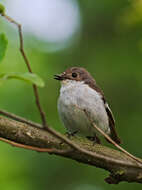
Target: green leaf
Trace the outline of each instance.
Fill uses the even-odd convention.
[[[6,38],[5,34],[1,33],[3,34],[0,34],[0,63],[4,57],[6,50],[8,42],[7,38]]]
[[[1,73],[0,76],[0,83],[1,83],[8,79],[15,79],[24,80],[26,82],[34,84],[38,86],[39,87],[44,87],[44,81],[37,75],[33,73]]]
[[[1,3],[0,6],[0,14],[2,14],[2,16],[5,12],[5,8]]]

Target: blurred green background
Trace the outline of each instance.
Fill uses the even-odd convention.
[[[22,23],[24,30],[25,48],[31,63],[33,71],[38,74],[45,80],[46,86],[40,89],[40,93],[41,101],[47,116],[48,123],[55,129],[63,133],[65,131],[59,119],[57,111],[57,100],[59,93],[60,84],[53,79],[53,75],[62,72],[67,68],[73,66],[78,66],[85,67],[95,78],[104,91],[106,97],[112,108],[116,121],[117,130],[123,142],[123,147],[136,156],[142,157],[142,152],[141,148],[142,140],[142,129],[141,125],[142,121],[142,24],[142,0],[121,0],[117,1],[111,0],[93,0],[95,1],[87,0],[52,0],[42,0],[37,3],[32,0],[28,3],[23,0],[6,1],[0,0],[7,8],[7,14],[8,14]],[[109,173],[101,169],[81,164],[71,160],[43,153],[43,154],[21,149],[14,148],[0,141],[0,190],[44,190],[48,189],[53,190],[105,190],[109,189],[122,190],[127,188],[136,190],[141,189],[141,185],[134,183],[131,184],[123,182],[118,185],[109,185],[104,182],[104,179]],[[6,110],[37,122],[40,122],[39,114],[35,105],[35,101],[31,86],[23,82],[14,80],[10,80],[0,86],[0,109],[6,109]],[[12,71],[13,72],[26,72],[27,69],[21,56],[18,49],[18,43],[17,29],[7,22],[2,18],[0,18],[0,33],[3,32],[7,35],[9,42],[5,58],[0,65],[0,72]]]

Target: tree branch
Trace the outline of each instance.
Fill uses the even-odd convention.
[[[87,164],[102,168],[110,172],[110,177],[106,178],[106,182],[116,184],[122,181],[135,182],[142,183],[142,166],[140,165],[134,160],[129,157],[123,153],[113,149],[101,145],[95,144],[97,145],[92,146],[92,142],[88,141],[87,139],[77,138],[74,137],[72,140],[73,143],[77,144],[80,148],[85,150],[87,152],[81,152],[78,150],[73,149],[68,145],[45,130],[41,128],[36,128],[30,125],[19,122],[0,116],[0,135],[0,139],[15,146],[20,143],[21,148],[29,147],[30,150],[34,150],[42,152],[47,152],[51,154],[54,154],[65,157]],[[38,123],[37,126],[41,126]],[[85,153],[89,152],[90,154]]]

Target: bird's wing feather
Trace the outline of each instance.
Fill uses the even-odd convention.
[[[105,103],[105,107],[109,120],[109,126],[111,130],[111,138],[118,144],[122,143],[121,142],[121,141],[117,134],[115,127],[115,122],[112,112],[107,103]]]

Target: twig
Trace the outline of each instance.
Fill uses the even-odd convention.
[[[142,161],[133,155],[131,154],[120,146],[114,141],[105,133],[104,132],[104,131],[97,127],[94,123],[90,118],[89,115],[85,109],[84,111],[92,126],[98,131],[100,131],[98,132],[102,134],[100,135],[102,135],[110,142],[116,147],[128,156],[138,162],[142,164]]]
[[[23,36],[22,32],[22,28],[21,24],[20,24],[10,17],[8,16],[4,13],[1,15],[10,22],[14,24],[18,27],[19,38],[20,42],[20,51],[22,55],[27,66],[29,72],[32,73],[33,73],[28,59],[24,50]],[[48,126],[46,120],[46,116],[44,111],[43,111],[40,103],[38,90],[36,85],[33,84],[32,86],[33,86],[34,95],[35,95],[36,104],[38,108],[41,118],[42,122],[44,128],[47,128]]]
[[[62,150],[64,151],[53,148],[44,148],[36,147],[32,146],[19,143],[15,142],[12,141],[4,138],[0,137],[0,141],[2,141],[11,145],[15,147],[22,148],[29,150],[31,150],[39,152],[47,152],[51,154],[64,154],[70,152],[70,149],[69,151],[67,150],[68,151]]]
[[[0,137],[0,141],[2,141],[16,147],[21,148],[28,149],[29,150],[33,150],[39,152],[48,152],[52,153],[53,149],[43,148],[35,147],[31,146],[18,143],[12,141],[4,138]]]

